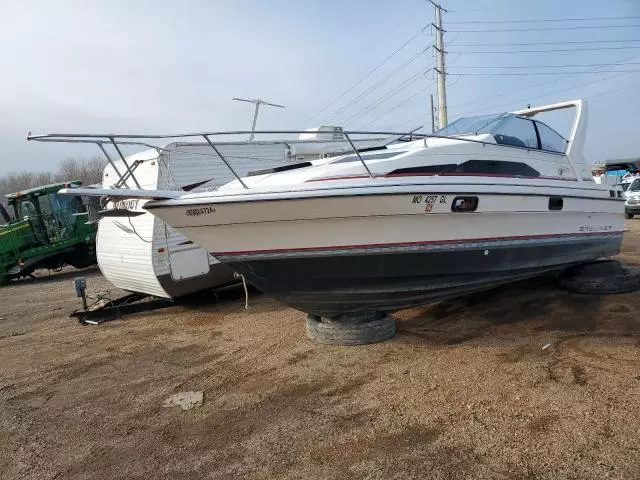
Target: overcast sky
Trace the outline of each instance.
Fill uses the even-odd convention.
[[[156,133],[249,128],[251,105],[230,101],[233,96],[256,97],[286,105],[286,109],[263,108],[258,128],[300,128],[330,123],[352,128],[385,128],[406,129],[429,123],[429,93],[433,93],[432,50],[420,51],[434,42],[430,29],[417,33],[433,19],[433,7],[423,0],[324,0],[144,1],[0,0],[2,11],[0,34],[0,146],[0,175],[12,171],[53,169],[60,159],[98,154],[93,147],[25,142],[27,132],[77,132]],[[640,27],[615,25],[640,25],[640,2],[629,0],[596,1],[586,0],[541,0],[534,2],[506,0],[441,0],[451,12],[444,15],[447,48],[449,121],[463,115],[497,112],[580,97],[590,100],[587,160],[640,156],[640,41],[615,43],[611,40],[640,40]],[[559,42],[534,46],[504,46],[502,50],[564,48],[564,52],[485,54],[472,52],[502,49],[477,44]],[[515,24],[487,23],[506,20],[601,17],[639,16],[635,19]],[[348,93],[317,114],[405,43],[398,53]],[[609,28],[558,30],[525,30],[541,28],[609,24]],[[476,75],[497,72],[513,73],[537,72],[545,75]],[[479,67],[553,66],[494,70]],[[586,74],[548,74],[578,70],[603,72]],[[513,29],[507,32],[465,32],[480,29]],[[562,69],[554,65],[588,65]],[[627,66],[600,65],[627,61]],[[591,50],[603,46],[616,48]]]

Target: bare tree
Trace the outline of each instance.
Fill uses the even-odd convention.
[[[106,163],[104,159],[100,157],[93,157],[88,159],[84,163],[84,170],[82,180],[85,185],[100,183],[102,182],[103,173]]]
[[[80,180],[84,185],[100,183],[102,178],[102,174],[106,161],[97,156],[91,158],[68,158],[61,162],[55,172],[32,172],[24,171],[17,173],[10,173],[0,178],[0,202],[5,203],[5,195],[11,193],[26,189],[58,182]]]
[[[59,166],[54,178],[58,181],[66,181],[79,180],[86,184],[90,184],[99,183],[102,178],[102,174],[106,162],[99,157],[93,157],[88,159],[67,158]]]

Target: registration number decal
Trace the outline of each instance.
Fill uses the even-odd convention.
[[[413,195],[411,203],[414,204],[419,204],[424,205],[424,212],[429,213],[433,210],[434,205],[447,203],[447,195]]]
[[[202,208],[197,208],[187,209],[184,213],[188,216],[197,216],[201,215],[212,214],[216,212],[215,208],[211,207],[200,207]]]
[[[127,200],[122,200],[115,202],[114,209],[119,210],[134,210],[137,208],[139,200],[135,199],[125,199]]]

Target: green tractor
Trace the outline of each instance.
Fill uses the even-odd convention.
[[[89,212],[94,206],[81,196],[57,195],[59,189],[80,186],[80,181],[68,182],[37,187],[6,195],[9,211],[0,203],[0,285],[5,285],[12,279],[28,276],[33,277],[34,270],[42,268],[57,270],[67,264],[77,268],[84,268],[96,263],[95,240],[97,229],[97,223],[89,221]]]

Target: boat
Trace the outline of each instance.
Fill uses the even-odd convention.
[[[582,99],[504,113],[459,119],[435,134],[367,149],[355,149],[349,154],[241,177],[212,192],[172,195],[157,191],[143,207],[204,249],[265,293],[290,306],[314,316],[338,320],[359,313],[392,312],[433,301],[485,290],[617,254],[622,241],[624,201],[619,187],[595,184],[583,156],[587,125],[587,105]],[[573,108],[575,117],[567,140],[539,119],[544,113]],[[342,132],[349,141],[357,132]],[[104,195],[118,195],[106,189]]]
[[[115,286],[128,292],[139,293],[161,298],[176,299],[199,292],[238,283],[239,279],[233,270],[222,264],[205,250],[144,209],[147,199],[131,198],[125,196],[113,201],[103,200],[103,210],[93,212],[92,218],[99,226],[96,241],[97,263],[104,277]],[[215,189],[233,179],[233,175],[206,142],[184,142],[176,141],[157,146],[142,142],[120,142],[118,148],[146,148],[139,152],[117,159],[108,153],[109,143],[84,138],[68,140],[97,144],[109,160],[103,172],[102,185],[89,189],[93,197],[98,188],[117,189],[124,192],[131,187],[138,187],[146,191],[203,192]],[[293,141],[217,142],[216,147],[226,160],[232,162],[237,172],[248,175],[269,168],[337,155],[351,150],[349,144],[340,136],[340,127],[322,126],[299,135],[303,142]],[[362,145],[379,144],[381,140],[367,139]]]

